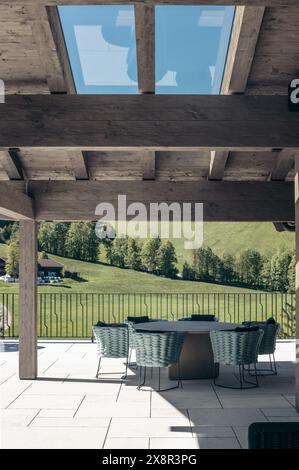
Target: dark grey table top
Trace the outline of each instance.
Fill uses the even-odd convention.
[[[241,325],[230,323],[224,323],[212,321],[211,322],[205,321],[155,321],[153,322],[149,322],[136,324],[135,328],[144,330],[153,331],[174,331],[192,333],[208,333],[213,330],[217,330],[232,329],[236,327]]]

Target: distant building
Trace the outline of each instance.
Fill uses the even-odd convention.
[[[41,277],[62,277],[63,273],[63,270],[64,266],[60,263],[54,260],[50,259],[39,259],[38,262],[38,276]]]
[[[5,266],[6,260],[4,258],[0,258],[0,276],[5,275]]]

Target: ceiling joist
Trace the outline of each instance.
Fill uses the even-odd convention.
[[[250,6],[241,6],[236,8],[231,37],[226,63],[221,90],[221,94],[228,95],[226,94],[244,93],[245,91],[253,59],[265,9],[263,6],[254,7]],[[211,151],[210,165],[208,178],[211,180],[222,180],[224,173],[226,164],[229,157],[229,152],[219,152]]]

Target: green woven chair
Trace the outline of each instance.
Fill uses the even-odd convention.
[[[218,319],[215,315],[211,314],[193,314],[189,317],[185,317],[178,320],[180,321],[218,321]]]
[[[248,431],[248,445],[249,449],[299,449],[299,422],[258,422],[250,424]]]
[[[263,331],[257,328],[247,328],[237,328],[234,330],[228,330],[210,331],[210,335],[215,364],[238,366],[239,372],[238,380],[239,382],[239,386],[230,386],[218,383],[214,377],[214,384],[221,387],[235,389],[245,389],[258,387],[258,379],[256,365],[258,358],[258,352],[261,340],[263,335]],[[253,365],[255,372],[255,382],[252,382],[245,379],[245,365]]]
[[[134,338],[136,350],[136,362],[139,367],[139,383],[137,387],[139,391],[145,384],[146,380],[147,367],[153,371],[153,368],[158,368],[158,391],[164,391],[173,389],[182,386],[180,375],[179,360],[184,340],[184,333],[176,332],[148,331],[135,329]],[[174,364],[178,364],[179,376],[178,381],[176,386],[161,390],[160,368],[167,368]]]
[[[276,341],[280,328],[280,324],[275,322],[269,322],[269,320],[265,322],[259,322],[255,321],[249,322],[243,322],[244,325],[251,326],[257,326],[263,330],[264,334],[261,341],[259,349],[259,355],[269,355],[269,363],[270,367],[267,369],[258,368],[257,372],[259,376],[273,375],[277,375],[277,370],[275,358]],[[250,366],[249,368],[249,372],[251,375]]]
[[[101,365],[102,358],[126,358],[126,364],[125,375],[121,377],[126,379],[127,375],[128,362],[129,348],[129,337],[128,326],[122,323],[118,324],[111,324],[99,323],[93,326],[93,331],[98,347],[99,361],[96,376],[98,378]]]

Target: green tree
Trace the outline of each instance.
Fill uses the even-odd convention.
[[[121,238],[123,237],[118,237],[120,238],[115,238],[112,244],[112,263],[113,265],[121,268],[125,268],[126,267],[127,247],[128,241],[127,237]]]
[[[253,286],[255,287],[260,285],[261,281],[261,275],[263,264],[263,258],[261,254],[257,251],[249,249],[241,253],[237,263],[238,273],[240,280],[245,284],[249,286]]]
[[[140,250],[141,252],[138,242],[133,238],[128,238],[127,243],[127,248],[125,260],[126,267],[136,270],[140,270],[142,266],[141,261]]]
[[[141,251],[141,262],[143,267],[146,271],[154,273],[157,271],[157,267],[158,261],[157,256],[159,249],[161,245],[161,241],[160,237],[155,237],[157,238],[150,238],[145,241],[142,246]]]
[[[288,281],[289,291],[291,292],[295,292],[295,282],[296,272],[295,274],[296,268],[296,259],[295,255],[293,255],[290,263],[288,269]]]
[[[14,277],[18,277],[19,273],[19,236],[15,236],[15,237],[11,239],[8,245],[7,252],[7,257],[5,266],[5,270],[7,274]]]
[[[194,270],[190,264],[186,261],[185,261],[183,265],[182,274],[182,279],[185,280],[191,280],[191,281],[195,280],[195,274]]]
[[[157,270],[158,274],[167,277],[172,278],[176,277],[178,271],[176,267],[177,259],[175,249],[172,243],[169,240],[163,243],[162,243],[157,253]]]
[[[220,282],[224,282],[225,284],[229,284],[234,282],[235,280],[236,282],[236,274],[235,269],[236,261],[234,256],[230,254],[224,254],[222,260],[222,266],[221,277]]]
[[[288,290],[289,286],[288,275],[288,271],[292,258],[290,254],[286,252],[279,252],[272,256],[271,265],[272,269],[271,270],[272,285],[272,289],[276,291],[285,292]]]
[[[70,226],[70,223],[65,223],[43,222],[39,224],[38,237],[39,250],[44,251],[62,256],[67,256],[67,250],[66,243]]]
[[[214,254],[210,247],[202,247],[198,249],[198,250],[194,252],[193,259],[193,268],[196,274],[196,278],[201,281],[213,281],[217,280],[217,274],[219,270],[220,266],[220,261],[218,257]]]
[[[66,243],[66,254],[70,257],[76,259],[92,262],[96,262],[98,259],[99,244],[99,240],[95,233],[94,224],[91,222],[77,222],[75,223],[71,223],[67,234]]]

